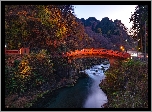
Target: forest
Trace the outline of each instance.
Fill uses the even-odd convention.
[[[104,48],[109,49],[120,50],[120,45],[124,44],[125,48],[128,49],[135,48],[133,43],[138,37],[140,40],[138,45],[144,49],[144,24],[146,20],[147,42],[147,53],[148,51],[148,7],[138,5],[135,12],[131,16],[130,21],[133,21],[133,27],[132,30],[136,31],[131,35],[127,34],[127,29],[120,20],[111,21],[107,16],[100,21],[94,17],[90,17],[86,20],[82,18],[80,19],[75,16],[74,11],[73,5],[5,5],[5,41],[6,49],[11,50],[18,50],[23,47],[26,48],[27,46],[30,50],[30,54],[23,56],[18,55],[16,56],[9,55],[5,55],[5,106],[8,108],[21,108],[30,107],[37,99],[41,97],[45,94],[50,90],[52,91],[63,86],[70,86],[74,84],[76,80],[79,76],[76,75],[77,71],[81,69],[85,69],[84,65],[85,61],[80,60],[76,60],[72,63],[68,64],[67,60],[62,58],[54,58],[55,55],[60,55],[69,51],[80,50],[84,48]],[[76,72],[72,75],[70,75],[72,71]],[[61,84],[64,80],[66,84]],[[125,43],[126,38],[129,42]],[[116,48],[112,47],[116,45]]]

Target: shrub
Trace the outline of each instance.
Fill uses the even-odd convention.
[[[54,79],[53,70],[53,64],[50,59],[46,52],[48,52],[45,50],[41,50],[38,54],[32,53],[28,55],[23,56],[22,61],[16,60],[15,59],[14,66],[10,68],[11,67],[6,66],[5,71],[5,83],[6,87],[5,90],[7,94],[7,95],[11,93],[18,93],[19,95],[24,94],[27,90],[31,89],[31,90],[38,87],[44,83],[45,82],[51,79]]]
[[[146,62],[145,64],[139,61],[129,60],[126,62],[124,61],[116,63],[116,66],[111,67],[105,72],[106,78],[105,80],[101,82],[100,87],[105,91],[108,96],[109,106],[109,108],[147,108],[148,106],[148,65]]]

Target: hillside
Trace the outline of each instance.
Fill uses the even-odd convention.
[[[108,49],[119,50],[120,50],[120,46],[123,45],[126,50],[134,48],[136,46],[133,44],[133,40],[127,33],[127,28],[122,24],[120,20],[115,20],[114,22],[108,18],[106,17],[104,18],[100,21],[93,17],[89,17],[89,18],[85,20],[84,18],[80,19],[81,23],[83,24],[85,29],[85,33],[94,40],[95,44],[96,45],[92,45],[96,48],[100,48],[100,47]]]

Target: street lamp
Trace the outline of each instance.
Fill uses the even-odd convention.
[[[120,49],[123,49],[123,46],[120,46]]]
[[[123,52],[125,50],[123,46],[120,46],[120,48]]]

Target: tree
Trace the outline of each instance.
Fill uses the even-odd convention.
[[[110,29],[107,33],[108,37],[111,33],[111,30]]]
[[[75,35],[76,33],[76,28],[78,25],[78,23],[74,14],[73,13],[73,6],[71,5],[10,5],[6,5],[5,8],[5,36],[6,36],[5,40],[8,47],[8,49],[18,49],[21,47],[30,47],[31,50],[35,48],[46,49],[48,49],[48,51],[56,51],[65,38],[66,38],[70,35]]]
[[[106,17],[102,19],[101,22],[98,23],[95,28],[95,32],[99,33],[98,32],[98,28],[101,28],[102,30],[102,34],[107,34],[110,29],[111,31],[110,35],[111,34],[114,34],[114,31],[116,28],[113,22],[111,20],[110,21],[108,17]]]
[[[98,28],[97,31],[98,33],[102,34],[102,32],[101,28]]]
[[[145,20],[146,22],[146,27],[147,31],[146,29],[147,34],[146,39],[147,42],[145,43],[147,43],[146,46],[147,44],[146,48],[148,52],[148,5],[140,5],[136,6],[135,12],[131,15],[130,22],[133,22],[133,25],[131,30],[129,31],[133,33],[133,38],[137,39],[141,39],[140,40],[138,44],[142,51],[142,48],[144,48],[145,42],[144,43],[145,31]]]

